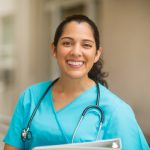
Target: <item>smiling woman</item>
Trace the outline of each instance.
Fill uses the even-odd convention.
[[[97,49],[96,51],[96,46],[94,38],[93,33],[89,24],[85,22],[81,23],[80,23],[73,21],[71,22],[65,26],[64,30],[57,44],[52,46],[53,48],[53,53],[57,60],[59,67],[61,71],[61,76],[67,77],[65,76],[67,76],[72,79],[73,78],[77,80],[78,79],[87,80],[88,78],[88,73],[91,69],[93,65],[93,64],[97,62],[99,58],[101,53],[101,49]]]
[[[74,142],[87,142],[101,139],[120,138],[122,142],[123,150],[148,150],[149,148],[142,132],[136,120],[133,112],[129,105],[122,100],[107,89],[107,83],[104,79],[106,74],[102,72],[103,63],[100,57],[103,49],[100,47],[99,34],[98,30],[94,22],[87,17],[82,15],[74,15],[66,18],[58,27],[55,34],[54,41],[51,46],[53,54],[57,61],[60,71],[60,76],[57,80],[39,83],[31,86],[22,93],[20,97],[10,125],[10,127],[4,139],[5,145],[5,150],[15,150],[20,149],[31,150],[33,147],[47,145],[66,144]]]

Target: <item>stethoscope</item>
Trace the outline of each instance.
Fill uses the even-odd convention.
[[[99,112],[99,120],[100,120],[99,124],[99,128],[97,133],[96,140],[98,140],[104,119],[104,113],[102,109],[101,109],[99,105],[100,99],[100,89],[98,83],[99,82],[96,82],[97,92],[97,94],[96,105],[90,105],[85,108],[82,113],[78,123],[75,129],[72,137],[72,141],[71,141],[73,144],[75,136],[80,126],[82,121],[86,115],[89,110],[94,109],[98,110]],[[30,140],[32,137],[32,132],[30,130],[30,126],[33,119],[41,103],[45,96],[48,92],[50,88],[54,85],[59,78],[58,78],[52,82],[45,91],[44,93],[41,97],[35,108],[32,113],[27,125],[27,127],[22,130],[21,134],[21,138],[24,143],[26,140]]]

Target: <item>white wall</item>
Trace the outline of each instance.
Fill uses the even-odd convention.
[[[136,116],[142,128],[147,136],[150,136],[150,121],[149,117],[150,111],[150,68],[149,70],[150,62],[150,17],[150,1],[148,0],[101,0],[101,15],[100,22],[102,33],[102,43],[104,50],[105,70],[109,72],[108,80],[110,89],[111,89],[133,107]]]

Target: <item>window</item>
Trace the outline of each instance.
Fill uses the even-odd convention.
[[[14,28],[13,17],[9,16],[7,17],[3,17],[1,20],[1,29],[2,33],[1,36],[1,40],[0,44],[1,42],[0,49],[0,55],[1,59],[0,59],[3,66],[1,67],[4,69],[12,68],[11,67],[13,62],[12,61],[13,55],[14,37],[14,32],[13,34]]]
[[[13,16],[4,16],[0,18],[0,32],[1,30],[0,39],[0,81],[1,85],[0,90],[3,89],[11,84],[13,80],[13,75],[14,59],[13,60],[14,54],[14,23]]]

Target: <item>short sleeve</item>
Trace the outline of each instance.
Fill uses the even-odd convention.
[[[123,105],[125,106],[118,107],[114,113],[113,113],[110,121],[109,122],[109,127],[106,136],[110,138],[121,138],[122,144],[122,150],[149,150],[149,147],[143,134],[142,131],[139,126],[135,118],[134,114],[132,110],[129,105]]]
[[[24,113],[23,104],[24,94],[23,92],[20,96],[16,106],[15,110],[13,114],[12,119],[10,123],[9,129],[8,130],[6,136],[5,136],[3,141],[7,144],[17,148],[23,149],[23,143],[21,139],[21,132],[23,128],[23,119]]]

